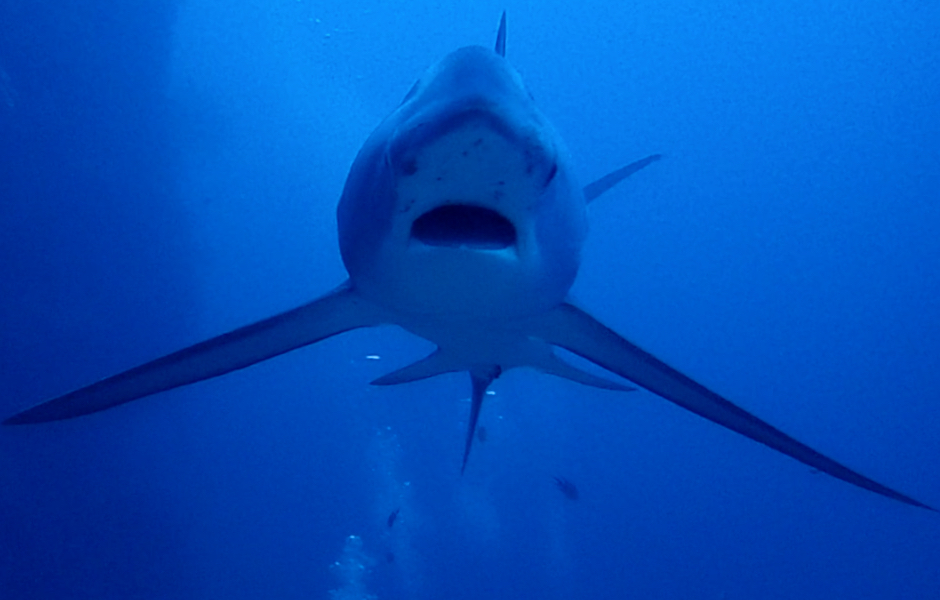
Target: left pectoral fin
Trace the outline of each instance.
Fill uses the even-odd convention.
[[[7,425],[37,423],[71,418],[99,411],[159,392],[204,380],[237,370],[352,329],[380,324],[381,319],[374,308],[363,300],[347,284],[318,299],[294,309],[197,344],[35,406],[4,420]]]
[[[568,303],[563,303],[544,317],[533,332],[549,343],[562,347],[603,367],[692,412],[781,452],[807,465],[857,486],[912,505],[935,510],[916,500],[878,483],[825,456],[728,401],[628,341],[583,311]]]

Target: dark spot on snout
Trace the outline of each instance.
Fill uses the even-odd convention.
[[[481,250],[495,250],[507,248],[515,244],[517,235],[515,228],[511,222],[497,212],[483,207],[461,204],[448,204],[431,210],[412,222],[411,236],[429,246],[454,247],[462,247]]]

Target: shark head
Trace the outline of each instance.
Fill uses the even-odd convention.
[[[575,278],[587,229],[585,197],[572,174],[569,157],[558,135],[535,105],[518,72],[498,53],[483,47],[465,47],[450,54],[423,75],[398,107],[368,139],[351,168],[337,212],[341,253],[353,286],[365,297],[400,314],[495,320],[541,313],[563,300]]]

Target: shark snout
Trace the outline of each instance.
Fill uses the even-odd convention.
[[[543,175],[543,183],[550,181],[550,175],[555,168],[556,151],[551,142],[541,133],[541,124],[530,122],[526,115],[514,114],[485,97],[473,97],[429,114],[423,113],[413,118],[395,134],[389,145],[387,157],[396,174],[402,177],[416,176],[423,169],[434,164],[422,160],[430,145],[436,155],[449,155],[453,160],[494,149],[486,143],[498,139],[503,143],[502,151],[515,153],[525,159],[525,175],[537,179],[539,175]],[[449,145],[441,144],[450,141]]]
[[[537,128],[509,115],[489,109],[485,101],[479,100],[437,114],[400,130],[389,145],[386,160],[395,183],[395,200],[398,217],[409,221],[408,240],[432,247],[463,248],[473,250],[501,250],[515,247],[527,226],[542,194],[557,172],[556,152],[552,144],[543,140]]]

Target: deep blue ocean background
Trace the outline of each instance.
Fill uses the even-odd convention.
[[[335,287],[346,277],[337,248],[334,213],[347,170],[366,136],[398,103],[424,69],[461,45],[492,45],[501,10],[509,10],[508,56],[567,142],[583,183],[653,152],[666,156],[590,206],[591,232],[573,294],[578,303],[635,343],[813,447],[927,504],[940,503],[940,3],[875,0],[791,1],[370,2],[93,0],[79,3],[3,0],[0,8],[0,417],[173,350],[301,304]],[[0,598],[5,599],[393,599],[940,599],[940,517],[839,482],[644,392],[625,394],[591,389],[530,371],[512,371],[496,382],[480,417],[488,440],[476,444],[464,477],[459,471],[470,389],[465,373],[391,388],[370,388],[368,381],[425,355],[430,345],[391,327],[350,333],[228,376],[67,422],[0,429]],[[576,483],[581,497],[569,501],[553,484],[556,475]]]

